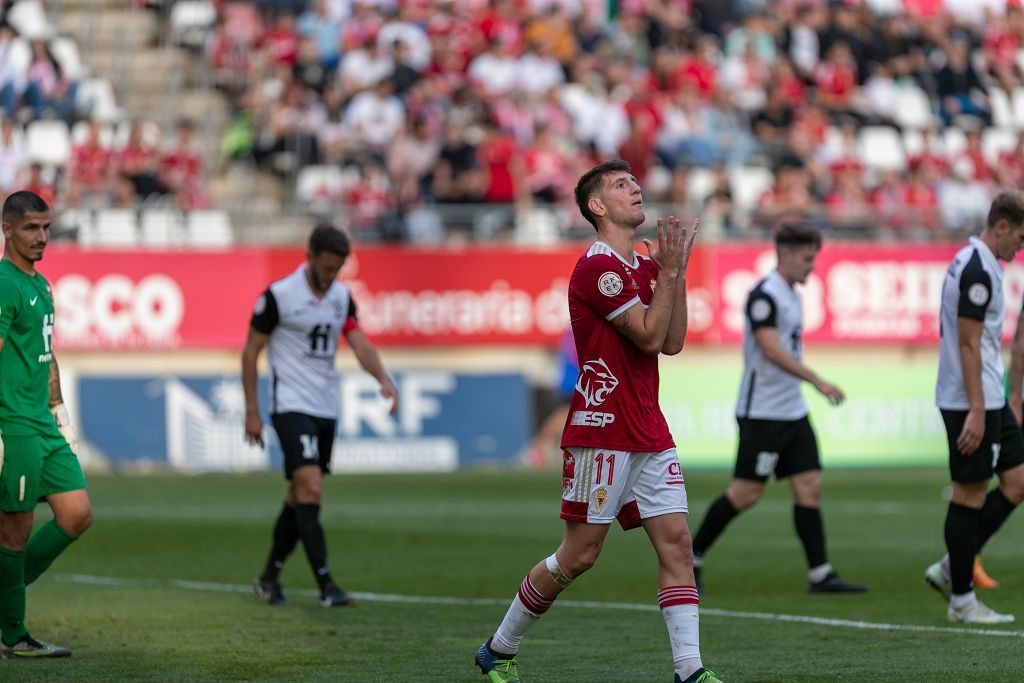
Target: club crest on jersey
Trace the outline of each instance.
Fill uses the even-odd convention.
[[[619,381],[612,373],[602,358],[584,362],[580,368],[580,373],[575,388],[584,398],[586,407],[597,406],[603,404],[607,397],[618,385]]]
[[[598,513],[600,513],[606,505],[608,501],[608,491],[603,487],[599,487],[594,493],[594,500]]]
[[[598,281],[599,290],[606,296],[611,297],[618,295],[623,290],[623,282],[620,275],[612,271],[608,271],[601,275]]]
[[[969,287],[967,294],[969,301],[977,306],[981,306],[987,303],[989,299],[989,289],[984,284],[976,283]]]

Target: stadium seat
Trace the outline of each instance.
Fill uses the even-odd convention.
[[[1012,96],[1013,118],[1013,125],[1018,129],[1024,130],[1024,87],[1018,87],[1013,90]]]
[[[1017,131],[1011,128],[987,128],[982,131],[981,148],[985,159],[989,164],[993,165],[997,164],[1000,153],[1012,150],[1016,145],[1018,137]]]
[[[1014,117],[1011,99],[1003,89],[998,87],[993,87],[988,90],[988,96],[992,111],[993,120],[993,124],[998,127],[1009,127],[1014,126]]]
[[[335,165],[312,165],[301,168],[296,181],[296,200],[303,204],[320,205],[333,202],[342,192],[344,181],[342,169]]]
[[[733,167],[728,169],[727,175],[731,192],[737,209],[744,211],[748,211],[756,207],[758,201],[763,193],[771,187],[774,181],[774,176],[771,170],[761,167]]]
[[[57,36],[50,41],[49,48],[54,57],[57,61],[65,75],[70,79],[75,81],[80,80],[83,71],[83,67],[80,54],[77,43],[74,39],[64,36]]]
[[[71,129],[71,142],[72,146],[84,144],[88,138],[90,127],[89,121],[77,121]],[[113,128],[109,125],[103,125],[101,128],[100,138],[103,145],[110,148],[114,141]]]
[[[97,210],[90,241],[92,245],[100,247],[132,247],[138,244],[137,218],[135,209],[115,208]]]
[[[93,120],[106,121],[113,121],[121,118],[121,111],[117,104],[112,84],[106,79],[100,78],[82,79],[76,93],[76,109]]]
[[[907,159],[901,136],[895,129],[885,126],[866,126],[860,130],[857,143],[859,156],[869,168],[884,170],[902,170],[906,168]]]
[[[208,209],[206,210],[194,210],[188,213],[186,227],[187,242],[191,247],[220,248],[231,246],[234,242],[234,238],[229,215],[226,211]]]
[[[696,206],[702,206],[707,198],[715,190],[715,179],[714,172],[705,168],[695,167],[689,171],[687,178],[687,196],[691,203]]]
[[[23,73],[27,73],[31,64],[32,58],[31,48],[28,41],[22,37],[16,37],[12,41],[8,58],[10,61],[10,68],[12,72]]]
[[[55,219],[54,233],[61,235],[74,235],[79,243],[83,245],[88,245],[93,235],[93,216],[91,210],[82,208],[69,208],[58,212]]]
[[[944,144],[946,152],[948,158],[952,159],[966,149],[967,145],[965,132],[962,128],[951,126],[946,129],[944,133]]]
[[[895,121],[902,127],[920,128],[933,126],[935,122],[931,101],[925,91],[917,87],[911,86],[897,88],[895,98]]]
[[[184,218],[181,212],[175,209],[165,208],[151,208],[142,210],[140,222],[141,237],[141,245],[149,247],[169,247],[179,245],[184,242]]]
[[[20,0],[8,9],[3,19],[14,28],[19,35],[29,40],[46,40],[52,37],[55,32],[48,20],[42,2],[38,0]]]
[[[559,239],[558,221],[553,211],[545,207],[533,207],[535,208],[517,211],[514,237],[516,244],[534,246],[551,246],[557,244]]]
[[[30,161],[34,161],[44,164],[59,166],[65,165],[70,158],[71,146],[71,139],[67,124],[59,120],[37,120],[29,123],[26,129],[27,154]]]
[[[207,0],[180,0],[174,3],[170,13],[171,36],[173,41],[179,44],[197,48],[204,46],[211,31],[216,21],[217,15],[214,3]]]

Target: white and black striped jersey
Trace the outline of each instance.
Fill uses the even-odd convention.
[[[936,406],[948,410],[968,410],[969,406],[963,379],[957,319],[963,317],[983,321],[984,325],[980,344],[982,372],[982,386],[986,410],[1001,409],[1005,403],[1003,379],[1004,366],[1000,351],[1004,313],[1003,268],[987,245],[976,237],[971,237],[968,245],[958,251],[945,275],[941,296],[939,368],[936,389]]]
[[[289,276],[272,283],[256,302],[250,325],[258,331],[270,335],[267,348],[270,377],[270,413],[297,412],[312,416],[336,419],[339,411],[339,383],[335,368],[335,359],[340,334],[349,332],[357,327],[356,307],[349,288],[336,280],[321,299],[312,292],[306,277],[304,264]]]
[[[802,360],[802,300],[800,294],[774,269],[770,274],[756,284],[748,295],[745,312],[744,351],[744,370],[735,413],[741,418],[780,420],[797,420],[807,415],[808,411],[801,390],[801,380],[766,358],[753,333],[760,328],[777,328],[780,344],[798,360]]]

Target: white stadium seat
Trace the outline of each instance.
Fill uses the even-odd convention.
[[[186,233],[188,244],[193,247],[222,248],[231,246],[234,241],[230,218],[226,211],[207,209],[205,210],[194,210],[188,213]]]
[[[71,129],[71,144],[74,146],[84,144],[88,139],[91,124],[87,121],[77,121]],[[112,145],[114,140],[112,127],[108,125],[102,125],[100,136],[101,144],[109,149]]]
[[[895,98],[895,121],[902,127],[920,128],[933,126],[935,122],[931,101],[926,92],[919,88],[912,86],[906,86],[897,88]]]
[[[998,127],[1009,127],[1014,125],[1013,105],[1010,98],[1002,88],[996,87],[988,89],[988,96],[992,111],[993,120],[993,124]]]
[[[867,167],[882,170],[902,170],[906,168],[907,161],[902,139],[899,132],[892,128],[885,126],[866,126],[860,130],[857,143],[858,153]]]
[[[121,111],[117,104],[112,84],[107,79],[99,78],[83,79],[79,84],[76,94],[76,109],[94,120],[107,121],[113,121],[121,118]]]
[[[59,120],[36,120],[29,123],[26,129],[27,154],[30,160],[44,164],[62,166],[66,164],[70,157],[71,147],[71,140],[67,124]]]
[[[1018,135],[1017,131],[1011,128],[985,128],[982,133],[981,146],[983,155],[986,161],[991,165],[995,165],[998,161],[1000,153],[1010,151],[1016,146]]]
[[[1013,117],[1013,125],[1019,129],[1024,129],[1024,87],[1017,87],[1013,89],[1012,97]]]
[[[687,178],[687,196],[691,204],[699,207],[703,205],[708,196],[715,190],[715,176],[714,172],[706,168],[694,167],[689,172]]]
[[[205,44],[206,40],[216,21],[217,13],[214,4],[208,0],[180,0],[174,3],[170,13],[171,36],[175,42],[194,47],[201,47]]]
[[[950,126],[946,129],[944,135],[944,140],[947,157],[953,159],[967,148],[967,144],[965,132],[962,128]]]
[[[750,210],[756,206],[762,194],[770,188],[774,181],[774,176],[771,170],[761,167],[731,167],[727,171],[730,189],[737,208],[742,211]]]
[[[344,182],[343,174],[341,168],[335,165],[310,165],[302,168],[299,172],[296,182],[296,199],[301,203],[320,205],[333,202],[341,194]]]
[[[94,225],[91,238],[92,245],[100,247],[120,248],[133,247],[138,244],[137,217],[134,209],[116,208],[96,210]]]
[[[8,9],[4,19],[22,36],[29,40],[47,40],[56,33],[48,20],[42,2],[38,0],[20,0]]]
[[[182,244],[184,240],[184,218],[181,212],[175,209],[165,208],[152,208],[142,210],[140,225],[141,232],[140,237],[141,244],[148,247],[168,247]]]
[[[54,57],[57,61],[65,75],[70,79],[76,81],[80,79],[83,70],[80,53],[76,42],[74,39],[64,36],[57,36],[50,41],[49,48]]]

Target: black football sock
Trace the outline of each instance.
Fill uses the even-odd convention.
[[[985,502],[981,509],[977,524],[977,551],[980,552],[989,539],[996,533],[1011,513],[1015,510],[1016,506],[1007,499],[998,487],[992,490],[987,494]]]
[[[299,539],[295,508],[289,507],[286,502],[282,508],[273,531],[273,544],[264,570],[260,578],[265,581],[276,581],[287,557],[293,550]]]
[[[319,520],[320,505],[299,504],[296,509],[296,518],[299,536],[302,541],[308,560],[321,590],[325,588],[328,584],[333,583],[326,563],[327,553],[326,542],[323,530]]]
[[[699,529],[693,541],[693,553],[698,556],[702,556],[710,547],[733,519],[740,513],[731,503],[724,493],[711,504]]]
[[[819,508],[812,508],[794,505],[793,512],[795,528],[803,546],[809,568],[812,569],[824,565],[827,561],[826,546],[821,513]]]
[[[974,558],[977,548],[977,530],[980,511],[976,509],[950,502],[948,508],[944,531],[946,544],[950,562],[950,574],[953,594],[958,595],[969,593],[972,589],[972,581]]]

